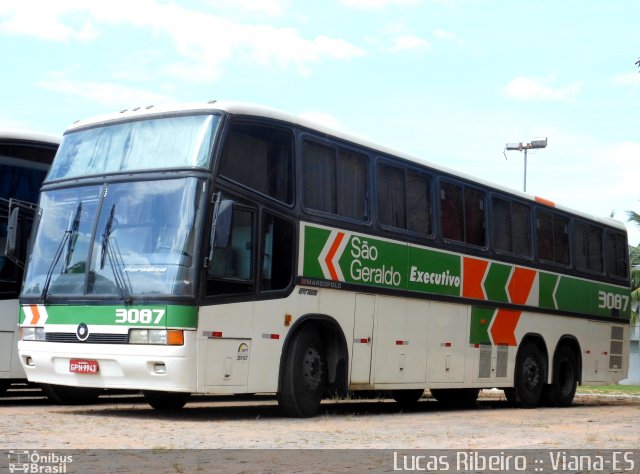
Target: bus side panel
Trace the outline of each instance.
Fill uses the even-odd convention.
[[[0,379],[26,379],[26,375],[19,361],[17,348],[18,338],[18,302],[15,298],[10,300],[0,300]]]
[[[373,338],[374,356],[372,364],[373,369],[374,386],[378,388],[384,388],[382,384],[417,384],[424,388],[426,380],[426,372],[427,316],[430,306],[429,302],[391,297],[376,296],[374,334]]]

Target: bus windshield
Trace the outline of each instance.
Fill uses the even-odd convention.
[[[210,146],[220,118],[215,115],[192,115],[159,118],[119,123],[71,132],[64,135],[59,151],[46,180],[53,180],[108,173],[169,168],[210,168]]]
[[[193,255],[196,237],[195,227],[203,205],[203,183],[194,177],[164,180],[120,183],[47,191],[41,197],[41,212],[23,291],[23,296],[37,296],[43,298],[62,295],[119,296],[124,299],[132,296],[157,295],[192,296],[194,292],[195,265]]]

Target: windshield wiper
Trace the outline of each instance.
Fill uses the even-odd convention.
[[[65,264],[61,271],[61,274],[68,270],[68,268],[75,246],[77,240],[82,208],[82,202],[78,202],[78,203],[74,217],[68,229],[65,231],[57,249],[51,264],[47,272],[41,295],[41,300],[45,304],[52,277],[55,267],[60,259],[66,244],[67,244],[65,259]]]
[[[126,275],[122,269],[124,262],[116,240],[110,241],[114,218],[115,208],[115,204],[113,204],[101,239],[101,246],[100,269],[102,270],[105,265],[105,259],[108,259],[110,265],[114,276],[114,283],[122,300],[127,306],[132,301],[130,289],[130,283]]]

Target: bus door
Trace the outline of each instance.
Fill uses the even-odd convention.
[[[375,296],[367,294],[357,294],[356,299],[354,319],[354,328],[352,344],[351,369],[351,375],[350,382],[352,385],[359,384],[369,385],[370,381],[371,360],[372,352],[372,342],[375,306]]]

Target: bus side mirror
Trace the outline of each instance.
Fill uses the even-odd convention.
[[[212,248],[226,248],[229,244],[233,212],[233,200],[221,200],[213,217],[212,230],[211,234],[212,236]]]
[[[4,250],[5,256],[22,268],[24,264],[20,260],[16,255],[20,246],[20,228],[19,224],[20,212],[20,207],[15,207],[11,212],[7,228],[7,236],[6,245]]]

